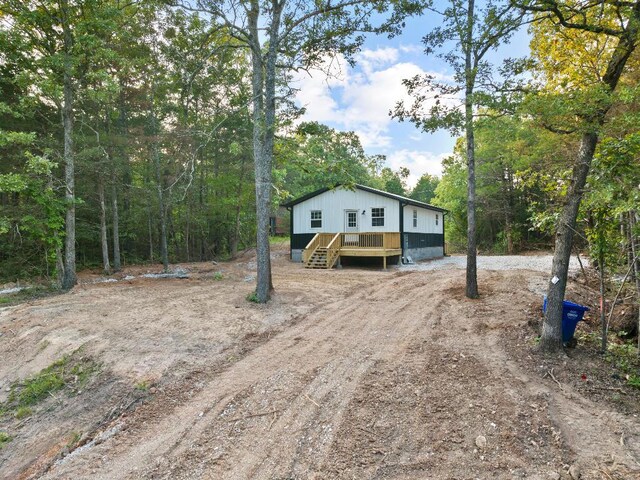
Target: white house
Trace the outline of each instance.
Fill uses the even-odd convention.
[[[353,190],[339,185],[335,189],[324,188],[283,204],[290,211],[291,225],[291,258],[295,261],[303,261],[310,267],[314,256],[312,249],[321,253],[326,249],[332,250],[334,258],[324,261],[315,260],[318,268],[329,268],[342,256],[383,256],[385,267],[388,256],[392,260],[419,260],[444,256],[444,216],[447,210],[408,198],[361,185],[355,185]]]

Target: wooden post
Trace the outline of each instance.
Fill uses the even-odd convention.
[[[386,270],[387,258],[385,254],[383,257],[383,269]]]

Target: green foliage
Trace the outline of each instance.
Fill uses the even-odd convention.
[[[246,296],[246,300],[253,303],[260,303],[260,301],[258,297],[256,292],[254,291]]]
[[[450,251],[463,251],[466,245],[467,225],[467,206],[466,202],[467,194],[467,181],[466,166],[459,155],[447,158],[443,162],[443,175],[436,189],[435,193],[434,204],[448,210],[447,221],[445,224],[445,236]]]
[[[640,389],[640,376],[636,374],[632,374],[627,381],[627,385],[633,388]]]
[[[439,183],[440,179],[433,175],[427,174],[423,174],[419,179],[415,186],[411,191],[409,197],[415,200],[427,203],[430,203],[435,196],[436,189]]]
[[[279,194],[276,201],[294,198],[321,188],[332,187],[339,184],[346,185],[362,184],[372,185],[380,164],[380,158],[366,155],[358,137],[352,132],[340,132],[316,122],[301,123],[292,136],[281,140],[276,146],[275,154],[277,166],[274,176],[278,185]]]
[[[139,391],[143,392],[147,392],[149,390],[150,386],[149,381],[145,380],[144,380],[135,384],[134,388]]]
[[[36,406],[57,392],[66,388],[71,391],[83,388],[92,376],[98,372],[100,366],[86,357],[79,356],[80,350],[71,355],[67,355],[39,372],[19,382],[13,384],[6,402],[0,405],[0,409],[6,412],[13,411],[15,416],[22,418],[32,414],[32,407]]]
[[[7,433],[3,431],[0,431],[0,450],[6,446],[6,444],[12,441],[12,437]]]
[[[31,408],[26,406],[21,406],[16,409],[15,416],[16,419],[22,419],[32,415],[32,413],[33,413]]]

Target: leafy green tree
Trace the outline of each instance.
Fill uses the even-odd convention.
[[[435,192],[439,182],[439,178],[436,176],[428,174],[423,174],[419,179],[409,195],[410,198],[426,203],[430,203],[435,196]]]
[[[318,189],[337,185],[372,184],[379,166],[379,158],[366,155],[357,135],[352,132],[340,132],[327,126],[314,122],[300,124],[293,134],[283,138],[277,143],[275,154],[278,167],[276,175],[281,179],[278,186],[280,200],[298,197]]]
[[[586,182],[601,132],[612,106],[612,101],[628,62],[638,43],[640,29],[640,2],[602,2],[594,3],[545,1],[522,2],[521,6],[536,14],[540,22],[533,33],[538,37],[549,35],[556,39],[551,50],[544,48],[536,49],[534,53],[540,60],[550,56],[552,61],[540,61],[543,86],[540,93],[531,100],[531,108],[547,127],[557,132],[576,133],[580,139],[564,204],[557,223],[555,248],[551,275],[547,293],[548,301],[540,344],[541,352],[556,352],[562,350],[562,312],[569,262],[579,210]],[[566,63],[561,60],[567,50],[574,49],[576,45],[582,45],[582,51],[591,54],[589,62]],[[586,55],[578,54],[579,59]]]
[[[253,154],[254,158],[257,225],[257,272],[256,299],[261,303],[268,301],[272,287],[269,241],[268,237],[273,183],[273,159],[278,116],[278,78],[284,78],[293,68],[307,68],[320,63],[328,56],[341,53],[350,58],[363,42],[361,32],[378,30],[394,33],[401,28],[399,21],[407,12],[418,12],[421,6],[419,2],[404,1],[391,3],[377,0],[326,0],[311,2],[300,0],[200,0],[196,3],[200,9],[223,26],[235,40],[247,48],[251,59],[251,72],[253,127]],[[382,27],[374,28],[370,21],[375,14],[376,18],[394,8],[394,13]]]
[[[487,53],[506,41],[522,25],[522,12],[508,1],[491,0],[479,6],[472,0],[450,0],[440,13],[443,23],[424,36],[423,41],[427,55],[435,54],[444,59],[454,70],[454,82],[444,82],[429,74],[417,76],[404,82],[415,101],[409,108],[401,102],[395,107],[394,116],[402,120],[407,119],[424,131],[432,132],[441,129],[447,129],[455,133],[464,131],[466,140],[467,184],[467,230],[467,261],[466,294],[469,298],[478,298],[476,228],[476,182],[474,118],[478,106],[495,104],[493,85],[495,85],[493,69],[486,59]],[[461,108],[454,97],[461,93],[465,107]],[[451,50],[446,50],[452,43],[456,46]],[[431,104],[427,104],[427,100],[434,100]]]
[[[458,139],[454,155],[443,160],[443,175],[437,186],[433,203],[447,210],[447,221],[445,225],[445,236],[449,245],[456,251],[462,251],[466,248],[467,220],[467,171],[462,152],[463,146],[462,139]]]
[[[406,196],[406,180],[411,172],[405,167],[400,167],[397,171],[393,171],[390,167],[383,167],[378,175],[382,190],[402,196]]]

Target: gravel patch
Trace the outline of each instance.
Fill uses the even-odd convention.
[[[506,256],[483,256],[477,256],[477,266],[479,270],[532,270],[550,273],[552,264],[553,255],[532,255],[520,256],[516,255]],[[418,271],[441,270],[455,268],[462,269],[466,268],[467,257],[464,255],[457,255],[417,263],[408,265],[401,265],[400,270]],[[575,257],[570,258],[569,272],[576,272],[580,270],[579,263]],[[588,267],[588,260],[582,259],[584,266]]]

